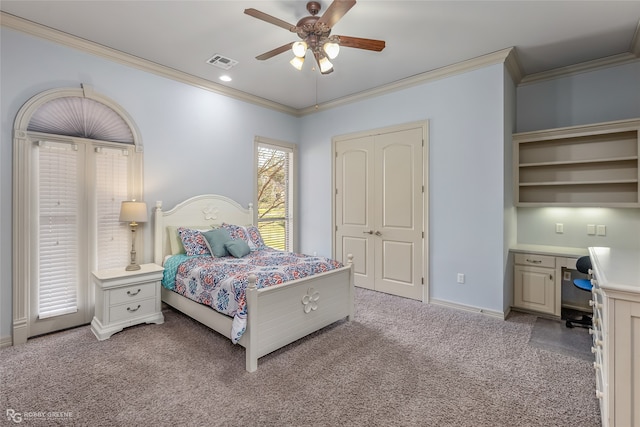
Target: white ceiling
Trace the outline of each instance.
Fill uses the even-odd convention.
[[[149,1],[57,1],[2,0],[0,7],[2,11],[158,64],[296,109],[301,109],[365,91],[409,77],[514,46],[523,74],[529,75],[637,50],[637,31],[640,20],[640,1],[399,1],[361,0],[334,26],[332,34],[386,40],[386,47],[381,53],[344,47],[333,62],[335,71],[327,76],[312,70],[313,59],[308,57],[303,70],[298,72],[288,62],[294,56],[287,52],[265,61],[256,61],[255,56],[298,39],[296,34],[244,14],[244,8],[254,8],[293,24],[308,14],[305,1]],[[238,64],[228,72],[205,63],[215,53],[237,60]],[[226,84],[217,79],[225,73],[234,79]],[[322,0],[320,15],[329,5],[331,0]]]

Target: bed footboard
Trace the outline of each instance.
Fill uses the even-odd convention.
[[[353,265],[352,256],[349,255],[347,265],[339,269],[284,284],[262,289],[256,289],[256,277],[250,277],[247,292],[247,303],[248,317],[247,329],[244,334],[246,353],[246,370],[250,372],[257,370],[258,358],[274,351],[337,321],[345,318],[352,319],[354,312],[353,300],[354,296]]]

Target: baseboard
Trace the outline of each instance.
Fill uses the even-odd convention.
[[[447,301],[434,299],[432,298],[428,303],[432,304],[452,308],[459,310],[477,313],[500,319],[505,320],[509,312],[503,312],[477,307],[456,303],[451,302]]]
[[[13,343],[12,337],[10,336],[6,336],[8,337],[0,337],[0,348],[2,348],[11,347]]]

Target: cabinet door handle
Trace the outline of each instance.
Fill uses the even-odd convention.
[[[132,293],[131,291],[127,291],[127,295],[132,296],[136,296],[134,295],[140,294],[138,293],[142,290],[139,288],[136,292]]]
[[[552,274],[548,275],[550,276],[550,280],[553,281],[553,275]]]
[[[526,259],[526,263],[527,262],[535,264],[539,264],[543,262],[540,260],[536,260]]]
[[[139,303],[137,307],[133,309],[129,307],[127,307],[127,311],[132,312],[134,312],[138,310],[141,306]]]

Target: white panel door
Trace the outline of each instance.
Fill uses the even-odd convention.
[[[336,141],[335,184],[336,258],[344,261],[349,253],[354,254],[355,285],[418,300],[423,300],[423,262],[424,256],[423,217],[423,127],[413,127],[408,129]]]
[[[337,228],[336,233],[336,258],[346,263],[346,254],[352,254],[354,258],[354,285],[374,290],[374,251],[373,226],[374,200],[372,187],[373,165],[374,152],[370,148],[373,143],[373,137],[364,137],[343,142],[336,146],[336,197],[335,212]]]
[[[415,128],[376,136],[374,145],[375,153],[375,222],[374,233],[376,260],[376,278],[375,289],[404,297],[422,300],[423,217],[422,186],[422,129]]]

